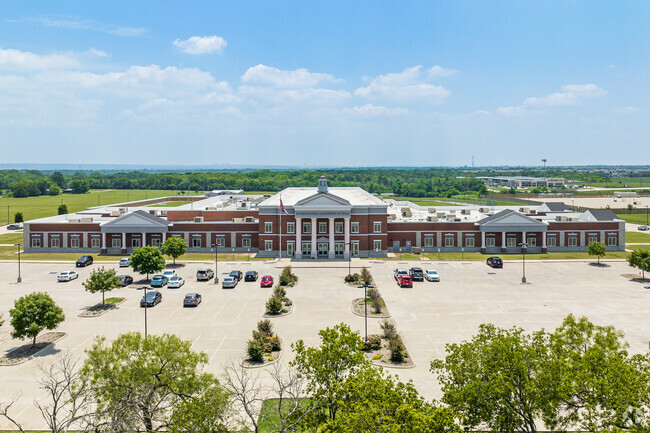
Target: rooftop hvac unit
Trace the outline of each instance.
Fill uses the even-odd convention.
[[[525,208],[523,207],[518,210],[522,213],[529,213],[529,208]]]
[[[196,216],[198,217],[194,217],[194,222],[197,223],[203,223],[204,219],[203,216]]]
[[[469,209],[462,209],[461,212],[461,214],[465,215],[469,215],[471,212],[471,210]]]
[[[530,214],[535,215],[537,214],[537,210],[533,209],[531,211],[530,209]]]
[[[149,213],[152,215],[156,215],[156,210],[149,210]]]
[[[217,210],[217,207],[215,206],[210,206],[206,207],[206,210]]]
[[[436,208],[434,207],[429,207],[428,210],[429,213],[436,213]]]
[[[462,220],[459,218],[454,218],[450,221],[456,222],[460,222]]]
[[[444,218],[446,216],[445,212],[437,212],[436,215],[439,218]]]
[[[434,216],[427,216],[427,221],[430,222],[434,222],[438,221],[438,218]]]
[[[93,222],[93,218],[91,217],[83,217],[82,219],[81,217],[81,222],[88,223],[89,223]]]
[[[81,222],[81,220],[76,218],[72,218],[67,220],[68,223],[77,223]]]
[[[120,216],[121,214],[120,210],[111,210],[111,211],[110,215],[115,217],[116,216]]]
[[[565,216],[560,215],[556,216],[556,221],[566,221],[568,220],[566,216]]]
[[[254,222],[254,217],[248,216],[250,217],[245,217],[245,222],[250,223]]]
[[[483,213],[487,213],[490,212],[490,209],[486,207],[481,207],[480,209],[479,207],[479,212]]]
[[[166,216],[167,214],[167,210],[161,210],[159,211],[161,216]]]

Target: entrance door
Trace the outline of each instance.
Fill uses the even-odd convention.
[[[321,256],[327,256],[328,254],[328,244],[326,243],[318,243],[318,255]]]
[[[351,252],[352,256],[358,256],[359,254],[359,244],[357,243],[352,243],[351,246]]]
[[[336,242],[334,247],[336,256],[342,256],[344,253],[344,243],[340,242]]]
[[[293,241],[288,241],[287,244],[287,255],[291,257],[292,256],[294,255],[294,251],[295,245]]]
[[[307,256],[311,255],[311,242],[303,242],[302,245],[302,254],[303,256]]]

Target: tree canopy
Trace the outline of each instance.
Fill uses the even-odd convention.
[[[26,337],[32,338],[32,345],[36,345],[36,338],[43,329],[53,330],[66,319],[63,311],[47,293],[36,292],[22,297],[18,299],[14,302],[14,308],[10,310],[11,324],[13,328],[12,337],[19,339]]]
[[[161,271],[165,268],[165,260],[159,249],[153,246],[143,246],[134,250],[131,256],[130,265],[135,272],[142,274],[146,274],[148,279],[149,274]]]
[[[173,258],[173,262],[175,265],[175,259],[185,254],[187,248],[187,244],[182,238],[178,237],[168,237],[162,245],[162,253],[170,256]]]
[[[646,250],[635,250],[628,254],[627,259],[628,264],[632,267],[639,268],[642,272],[642,277],[645,281],[645,272],[650,270],[650,251]]]
[[[592,256],[597,256],[598,260],[598,264],[601,257],[605,256],[606,252],[606,247],[605,243],[601,242],[594,241],[589,243],[587,249],[587,253]]]
[[[117,275],[117,272],[113,269],[106,270],[103,265],[101,268],[93,271],[87,280],[82,283],[82,284],[88,292],[93,293],[102,292],[102,305],[105,305],[105,292],[110,291],[116,288],[120,287],[120,279]]]

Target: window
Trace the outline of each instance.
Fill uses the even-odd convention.
[[[72,235],[70,241],[70,247],[73,248],[79,248],[80,246],[80,239],[79,235]]]
[[[475,245],[474,240],[474,236],[467,236],[465,239],[465,246],[468,247],[474,247]]]
[[[287,222],[286,231],[286,232],[291,234],[295,233],[295,222]]]
[[[351,233],[359,233],[359,223],[357,222],[352,222],[351,225]]]
[[[577,235],[575,234],[570,234],[568,237],[568,246],[577,246]]]
[[[610,246],[617,246],[617,238],[616,234],[608,234],[607,239],[607,245]]]
[[[160,236],[153,236],[151,240],[151,246],[158,247],[162,246],[161,245],[161,240]]]
[[[507,239],[507,247],[515,247],[516,245],[516,237],[514,236],[508,236]]]
[[[380,233],[381,231],[381,222],[374,222],[374,232],[376,233]]]
[[[55,248],[59,248],[61,246],[60,243],[60,236],[56,235],[57,236],[52,236],[51,241],[51,247]]]
[[[202,243],[201,236],[199,235],[193,235],[192,238],[192,247],[197,248],[198,248],[202,247]]]
[[[433,236],[425,236],[424,242],[424,246],[427,248],[432,248],[434,245],[434,240]]]
[[[343,223],[341,222],[335,222],[335,233],[343,233]]]
[[[273,249],[273,241],[271,240],[265,240],[265,251],[272,251]]]
[[[352,242],[351,247],[351,252],[352,256],[358,256],[359,254],[359,243],[357,242]]]
[[[113,236],[112,239],[112,248],[121,248],[121,238],[118,236]]]
[[[445,247],[453,247],[454,245],[454,235],[445,235]]]
[[[496,246],[495,237],[494,235],[490,236],[487,236],[485,240],[486,244],[485,247],[494,247]]]
[[[557,245],[557,240],[555,235],[548,235],[547,238],[547,247],[556,247]]]
[[[141,247],[141,238],[139,237],[134,237],[136,236],[132,237],[132,246],[133,248],[137,248]]]
[[[251,238],[249,237],[243,237],[242,240],[242,247],[246,248],[250,248],[251,246]]]
[[[327,223],[325,222],[319,222],[318,225],[318,232],[321,233],[326,233],[327,231]]]
[[[32,248],[40,248],[41,246],[41,240],[40,236],[35,236],[31,238],[31,244]]]
[[[593,233],[589,233],[588,236],[587,244],[588,244],[592,242],[597,242],[598,240],[597,234]]]
[[[101,248],[101,244],[100,237],[98,236],[92,236],[91,239],[91,248]]]
[[[311,223],[309,222],[303,222],[303,228],[302,232],[303,234],[307,234],[311,233]]]
[[[527,247],[536,247],[536,236],[528,236],[527,239],[526,244],[527,242]]]
[[[265,222],[265,233],[272,233],[273,230],[273,226],[272,222]]]
[[[375,252],[376,251],[380,251],[381,249],[381,240],[374,240],[373,242]]]

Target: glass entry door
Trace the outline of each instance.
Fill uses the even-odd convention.
[[[326,256],[328,253],[328,244],[326,243],[318,243],[318,255],[321,256]]]
[[[358,256],[359,254],[359,244],[357,243],[352,243],[351,246],[351,252],[352,256]]]
[[[303,256],[306,256],[311,255],[311,242],[303,242],[302,245],[302,252]]]
[[[336,242],[334,248],[336,257],[337,256],[342,256],[344,253],[344,243],[340,242]]]

